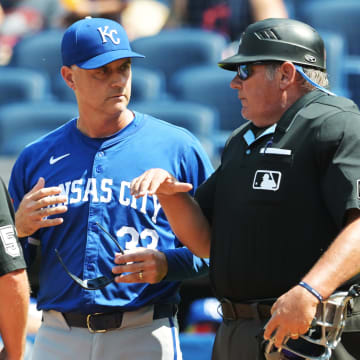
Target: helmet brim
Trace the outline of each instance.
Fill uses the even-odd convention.
[[[275,60],[274,57],[270,57],[262,56],[260,59],[258,55],[256,56],[246,56],[238,54],[236,54],[221,61],[217,64],[223,69],[233,71],[237,71],[237,65],[241,64],[257,62],[258,61],[286,61],[284,60]]]

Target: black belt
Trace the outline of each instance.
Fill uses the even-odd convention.
[[[87,328],[91,332],[104,332],[118,328],[121,326],[124,312],[118,311],[120,312],[99,313],[89,314],[85,314],[74,312],[62,313],[69,327],[76,327]],[[154,304],[153,320],[162,318],[171,317],[175,315],[177,311],[177,305],[171,304]]]
[[[239,303],[234,303],[226,299],[222,299],[221,303],[223,318],[227,320],[250,319],[254,319],[258,318],[264,320],[271,318],[271,305],[258,303],[249,304]]]

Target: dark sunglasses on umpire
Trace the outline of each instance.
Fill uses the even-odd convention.
[[[244,80],[248,79],[251,73],[251,64],[239,64],[237,67],[237,75],[238,75],[240,79],[244,81]]]
[[[59,261],[67,273],[72,279],[76,283],[83,288],[89,290],[96,290],[101,289],[105,287],[115,280],[115,274],[110,278],[103,276],[91,279],[87,279],[83,280],[78,277],[69,271],[62,259],[57,249],[55,247],[55,252]],[[122,254],[124,254],[124,251],[115,237],[110,234],[103,226],[96,222],[96,225],[110,237],[115,243],[119,249]]]
[[[254,65],[258,65],[263,64],[266,62],[264,61],[259,61],[250,63],[242,64],[238,64],[237,67],[237,74],[242,81],[246,80],[251,76],[252,72],[252,66]]]

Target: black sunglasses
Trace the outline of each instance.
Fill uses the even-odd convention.
[[[237,67],[237,74],[242,81],[246,80],[251,76],[252,72],[252,66],[255,65],[259,65],[264,64],[275,63],[272,61],[259,61],[255,62],[242,64],[238,64]]]
[[[105,276],[101,276],[96,278],[83,280],[78,277],[69,271],[62,259],[57,249],[55,247],[55,252],[59,261],[67,273],[72,279],[76,283],[83,288],[89,290],[96,290],[101,289],[105,287],[114,281],[115,275],[114,273],[111,279]],[[110,237],[115,243],[119,249],[122,254],[124,254],[124,251],[115,237],[110,234],[103,226],[96,222],[96,225]]]

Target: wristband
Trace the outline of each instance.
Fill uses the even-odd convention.
[[[298,285],[299,285],[306,289],[307,290],[321,302],[323,301],[323,298],[321,294],[304,281],[300,281]]]

